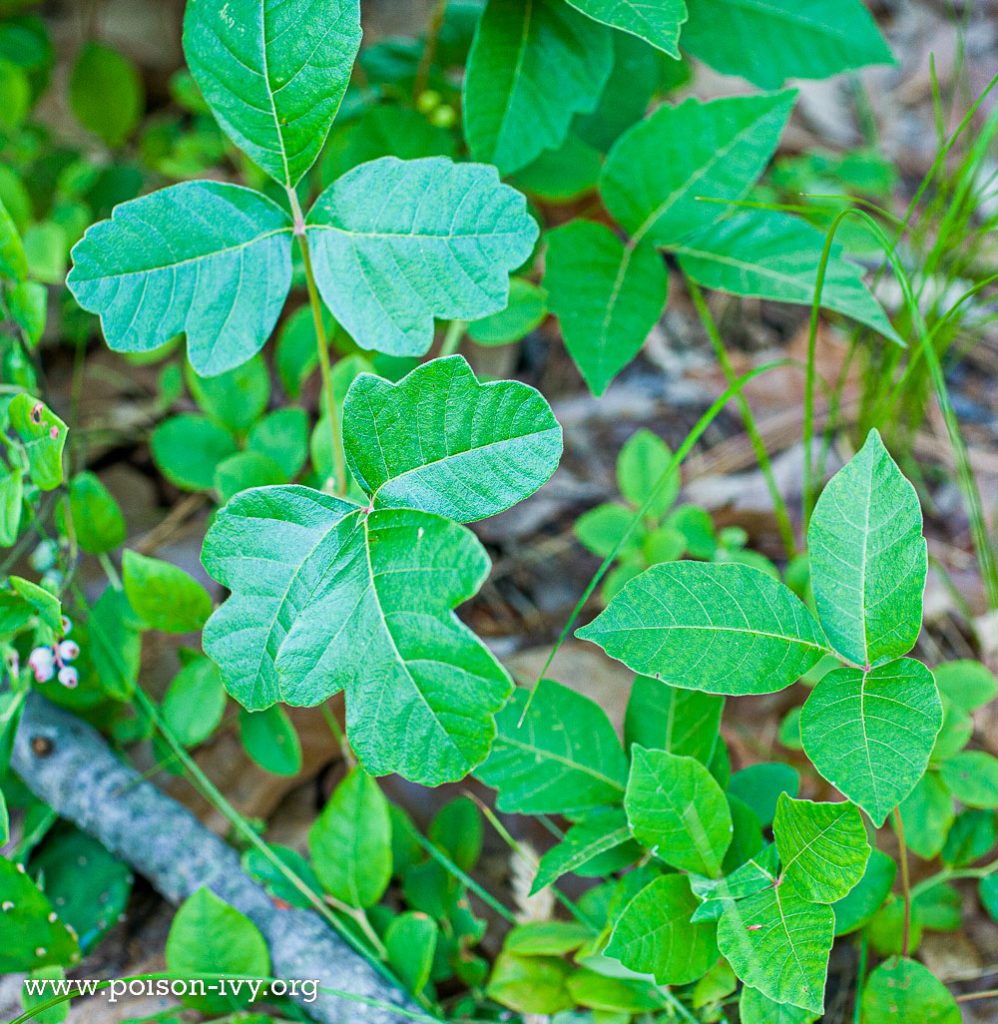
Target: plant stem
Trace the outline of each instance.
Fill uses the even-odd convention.
[[[114,590],[119,591],[123,591],[123,586],[121,578],[116,568],[107,553],[103,552],[98,555],[98,560],[110,583]]]
[[[998,872],[998,859],[978,868],[952,869],[945,869],[915,885],[912,890],[912,896],[916,897],[946,882],[970,879],[980,879]]]
[[[440,348],[439,357],[446,357],[456,353],[463,337],[467,326],[466,322],[461,320],[452,320],[449,324]]]
[[[902,817],[899,808],[895,807],[894,812],[895,825],[900,849],[900,854],[902,885],[902,892],[904,903],[904,911],[902,945],[902,954],[906,959],[909,955],[910,939],[912,894],[911,888],[907,847],[905,837]]]
[[[860,1024],[861,1012],[861,1002],[868,960],[868,939],[864,932],[860,937],[859,960],[857,966],[857,974],[854,998],[853,1024]]]
[[[414,79],[413,94],[413,100],[417,101],[428,86],[430,72],[436,55],[437,45],[445,17],[448,0],[437,0],[431,16],[424,47]]]
[[[774,512],[781,537],[788,558],[793,558],[797,553],[796,540],[788,509],[774,475],[770,459],[750,405],[740,391],[735,397],[742,419],[774,506]],[[728,385],[735,383],[737,376],[729,358],[715,320],[700,288],[692,279],[686,278],[686,284],[703,326],[712,345]]]
[[[331,732],[339,745],[341,753],[349,768],[356,767],[357,761],[335,714],[330,708],[328,702],[321,705],[322,714]]]
[[[330,423],[330,434],[335,480],[335,493],[340,496],[345,495],[347,490],[346,467],[339,412],[333,388],[328,340],[326,334],[321,301],[317,290],[307,237],[304,224],[304,218],[296,192],[292,189],[287,189],[294,219],[294,232],[298,240],[302,256],[309,302],[312,311],[318,357],[327,412]]]
[[[991,989],[977,992],[963,994],[955,997],[956,1003],[964,1003],[982,999],[993,998],[998,998],[998,989]]]

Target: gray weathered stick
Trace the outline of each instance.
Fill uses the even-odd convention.
[[[278,909],[267,894],[243,872],[237,852],[208,830],[189,812],[116,757],[98,733],[80,720],[32,693],[28,698],[16,739],[12,765],[30,789],[60,814],[96,838],[150,881],[164,897],[176,905],[203,885],[251,919],[262,932],[270,948],[274,978],[315,980],[324,987],[416,1011],[414,1006],[310,910]],[[376,1006],[322,993],[313,1003],[300,1003],[309,1015],[324,1024],[400,1024],[408,1018],[383,1006]]]

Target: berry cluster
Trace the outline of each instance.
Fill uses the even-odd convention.
[[[74,689],[78,684],[78,671],[69,664],[80,654],[79,645],[74,641],[65,638],[52,646],[44,645],[34,648],[28,659],[28,664],[32,671],[37,682],[42,683],[49,681],[57,674],[58,681],[67,688]],[[63,622],[64,635],[69,633],[71,626],[70,621],[64,617]]]

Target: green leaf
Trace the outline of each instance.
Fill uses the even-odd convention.
[[[941,852],[954,817],[953,799],[949,789],[937,771],[927,771],[905,799],[901,802],[899,807],[907,846],[921,858],[932,861]]]
[[[512,176],[510,183],[529,195],[552,203],[563,204],[576,200],[593,191],[597,186],[602,165],[602,153],[570,132],[561,146],[552,150],[546,150],[535,160]]]
[[[278,465],[286,481],[291,479],[301,471],[308,457],[308,415],[303,408],[287,407],[275,411],[260,420],[251,428],[247,440],[249,450],[266,456]]]
[[[530,921],[513,927],[507,935],[503,945],[505,951],[521,956],[534,956],[561,955],[572,952],[582,946],[592,935],[591,929],[579,921]]]
[[[942,710],[931,673],[918,661],[903,659],[868,671],[847,667],[836,669],[824,676],[806,702],[801,715],[801,734],[805,752],[823,777],[866,812],[878,828],[894,808],[909,795],[925,771],[942,718]]]
[[[684,273],[702,286],[739,295],[808,306],[813,303],[826,237],[825,233],[798,218],[775,211],[749,209],[733,213],[671,247],[675,251]],[[825,270],[820,301],[823,308],[842,314],[870,327],[900,345],[904,345],[880,305],[864,283],[862,267],[846,258],[843,247],[833,244]]]
[[[632,762],[624,804],[632,833],[636,839],[655,853],[660,860],[674,867],[713,877],[720,875],[722,862],[732,838],[732,820],[728,804],[720,787],[703,765],[694,759],[636,746],[631,750]]]
[[[165,951],[166,967],[172,974],[183,976],[206,974],[231,974],[265,977],[270,976],[270,957],[265,940],[252,921],[206,888],[199,888],[178,909],[168,934]],[[182,1002],[213,1016],[231,1012],[233,995],[227,994],[200,996],[185,995]]]
[[[634,359],[662,314],[668,294],[668,276],[665,262],[651,243],[625,244],[605,225],[577,219],[546,234],[547,247],[544,282],[551,311],[558,317],[566,347],[594,395],[601,396],[613,378]]]
[[[72,112],[83,127],[97,135],[111,148],[120,146],[132,133],[138,125],[144,107],[144,91],[138,70],[130,60],[114,49],[99,42],[89,41],[82,47],[70,72],[69,83],[69,102]]]
[[[663,0],[651,4],[637,0],[568,0],[574,7],[593,19],[641,38],[675,58],[679,58],[678,44],[681,26],[687,19],[687,9],[685,0]]]
[[[7,303],[10,315],[21,329],[30,347],[37,346],[41,341],[47,321],[48,291],[44,285],[35,281],[24,281],[7,290]]]
[[[302,767],[302,753],[299,738],[287,713],[280,706],[273,706],[262,711],[253,712],[242,709],[239,717],[240,739],[248,755],[264,770],[280,776],[293,776],[299,773]]]
[[[998,874],[993,873],[981,879],[979,885],[979,895],[983,906],[994,921],[998,922]]]
[[[953,932],[959,930],[962,924],[962,894],[955,886],[943,883],[918,893],[913,896],[913,913],[916,914],[924,929],[943,932]]]
[[[791,765],[779,762],[759,762],[737,772],[731,777],[726,788],[729,794],[743,801],[755,814],[761,825],[768,827],[773,822],[779,799],[783,793],[796,798],[800,785],[800,775]]]
[[[640,429],[633,434],[623,446],[618,456],[616,466],[617,477],[622,496],[636,509],[641,508],[656,490],[672,459],[672,452],[662,439],[647,429]],[[647,512],[649,516],[660,517],[667,512],[677,497],[681,482],[678,470],[673,468],[666,483]]]
[[[20,529],[24,492],[24,474],[20,469],[6,472],[0,469],[0,528],[0,547],[9,547],[16,542]]]
[[[242,364],[262,348],[277,321],[291,283],[291,220],[279,205],[259,193],[236,185],[213,182],[185,182],[118,205],[110,218],[90,227],[72,251],[73,266],[66,283],[82,308],[99,315],[109,348],[122,352],[150,352],[179,332],[186,332],[190,362],[198,374],[211,377]]]
[[[165,722],[179,742],[188,748],[201,743],[210,736],[221,721],[226,706],[226,697],[218,667],[207,657],[198,656],[183,666],[171,682],[163,698],[161,711]]]
[[[123,578],[125,593],[132,608],[148,628],[177,633],[192,632],[201,629],[211,612],[212,601],[204,587],[185,572],[172,564],[142,555],[132,550],[126,550],[123,559]]]
[[[725,699],[714,695],[679,689],[651,677],[637,676],[633,683],[626,710],[624,728],[626,745],[629,749],[634,744],[696,759],[705,765],[709,762],[717,741]]]
[[[516,381],[479,382],[463,357],[456,355],[422,364],[396,384],[366,373],[352,383],[344,405],[344,446],[350,471],[374,507],[416,508],[462,522],[474,521],[502,512],[533,493],[548,480],[556,468],[562,451],[562,431],[545,399],[535,389]]]
[[[220,8],[216,0],[190,0],[185,11],[183,44],[188,66],[209,106],[224,131],[251,159],[283,186],[293,188],[310,168],[321,151],[347,87],[361,40],[360,0],[231,0]]]
[[[376,904],[388,886],[392,872],[391,827],[387,801],[376,782],[359,767],[353,769],[338,786],[309,832],[309,848],[315,870],[326,891],[349,907],[366,908]]]
[[[410,161],[387,157],[359,166],[336,181],[318,197],[306,220],[318,288],[334,317],[361,346],[394,355],[421,355],[431,346],[434,318],[472,320],[504,309],[508,299],[508,275],[530,257],[538,231],[521,194],[500,182],[495,168],[476,164],[456,164],[442,156]]]
[[[216,376],[200,377],[189,368],[186,374],[186,381],[193,397],[201,409],[209,418],[237,436],[245,435],[266,410],[270,398],[271,388],[270,375],[262,356],[257,355],[231,370]]]
[[[0,856],[0,902],[11,907],[0,914],[0,971],[12,973],[33,970],[39,967],[55,964],[74,964],[79,961],[79,949],[77,939],[56,916],[49,900],[24,871],[23,866]]]
[[[728,905],[719,921],[717,939],[719,949],[742,981],[777,1003],[786,1003],[821,1014],[824,1008],[824,990],[829,956],[833,942],[834,918],[830,906],[809,902],[788,879],[778,886],[771,886],[756,894]]]
[[[739,694],[776,692],[797,680],[827,651],[820,629],[804,605],[789,590],[762,571],[736,563],[705,564],[687,561],[655,565],[628,583],[595,620],[575,634],[593,642],[634,671],[659,678],[674,686],[714,693]]]
[[[254,451],[240,451],[224,460],[216,467],[213,482],[214,488],[223,502],[229,500],[238,493],[247,489],[285,483],[286,477],[280,466],[273,459]]]
[[[384,940],[389,963],[396,972],[408,991],[418,995],[426,986],[430,979],[439,936],[439,928],[425,913],[409,911],[401,914],[394,918],[386,931]]]
[[[927,968],[912,960],[894,957],[879,966],[868,978],[863,990],[861,1006],[861,1024],[894,1024],[909,1020],[924,1024],[959,1024],[963,1020],[959,1007],[951,993]]]
[[[602,708],[591,699],[548,678],[538,683],[522,724],[518,725],[531,692],[520,687],[496,719],[498,734],[488,759],[476,773],[483,783],[498,790],[497,807],[505,813],[558,814],[577,817],[601,805],[619,804],[624,796],[628,765],[616,733]]]
[[[776,1003],[755,988],[744,986],[738,1004],[741,1024],[811,1024],[818,1018],[810,1011],[784,1003]]]
[[[832,908],[835,915],[835,936],[847,934],[865,925],[882,906],[891,892],[897,871],[897,865],[890,856],[874,848],[871,852],[862,878],[848,894],[835,902]]]
[[[487,317],[474,321],[468,325],[468,334],[476,344],[492,347],[508,344],[521,340],[538,327],[547,315],[546,291],[524,278],[512,277],[510,281],[509,299],[506,308]]]
[[[4,846],[8,843],[10,835],[9,820],[9,814],[5,798],[1,789],[0,792],[0,845]]]
[[[625,1018],[634,1013],[646,1013],[661,1008],[661,996],[653,985],[643,980],[611,977],[583,967],[570,976],[567,983],[568,990],[576,1004],[596,1011],[593,1017],[602,1020],[604,1015],[609,1015],[612,1022],[619,1020],[618,1014],[623,1014]]]
[[[97,476],[90,472],[84,472],[76,475],[69,484],[69,501],[74,533],[80,548],[87,553],[98,555],[113,550],[124,542],[126,533],[125,519],[117,502]]]
[[[969,712],[990,702],[998,695],[998,680],[986,666],[978,662],[970,660],[957,660],[937,665],[933,671],[937,686],[942,697],[960,710]]]
[[[632,246],[645,239],[659,246],[671,247],[718,219],[725,211],[725,204],[703,200],[741,200],[769,163],[797,95],[794,91],[703,101],[691,98],[677,106],[664,105],[623,135],[612,148],[605,163],[600,186],[605,205],[632,237]]]
[[[691,923],[690,919],[698,903],[685,876],[673,873],[656,879],[634,896],[615,921],[604,955],[618,960],[628,969],[639,974],[650,974],[661,985],[682,985],[695,981],[705,973],[717,958],[716,927],[713,922]]]
[[[48,590],[31,581],[15,575],[9,575],[7,579],[14,591],[34,609],[40,621],[46,625],[56,636],[61,637],[63,633],[61,604],[59,598]]]
[[[24,448],[28,458],[28,472],[35,485],[44,491],[51,491],[63,482],[62,457],[68,431],[66,424],[43,403],[26,393],[21,392],[12,399],[7,410],[11,426]]]
[[[428,836],[432,843],[445,852],[462,871],[469,872],[475,867],[483,844],[483,828],[481,815],[474,801],[467,797],[457,797],[441,807],[432,820],[428,830]]]
[[[951,867],[964,867],[979,859],[993,849],[998,842],[998,821],[992,811],[970,809],[959,812],[951,826],[941,853],[943,863]]]
[[[746,861],[722,878],[710,878],[694,875],[690,879],[693,892],[701,902],[694,913],[692,921],[718,920],[729,902],[747,897],[775,884],[778,861],[775,845],[769,844],[761,847],[755,856],[751,856]],[[738,805],[732,802],[732,808]]]
[[[638,848],[629,843],[630,833],[625,813],[618,807],[596,808],[569,828],[561,841],[542,856],[531,888],[531,895],[550,885],[565,873],[576,873],[586,877],[602,876],[602,870],[586,869],[596,859],[598,869],[606,859],[603,855],[620,850],[630,863],[632,852],[639,853]]]
[[[964,751],[942,763],[940,770],[942,778],[955,798],[968,807],[986,809],[998,808],[998,759],[983,751]]]
[[[575,1006],[575,1000],[568,991],[567,980],[572,970],[571,966],[564,960],[556,957],[526,957],[504,952],[496,960],[485,992],[490,998],[518,1012],[551,1015]]]
[[[850,802],[827,803],[795,800],[784,793],[780,796],[773,826],[775,841],[780,857],[783,876],[792,882],[798,891],[814,902],[833,903],[843,898],[858,884],[864,873],[871,851],[860,811]]]
[[[113,699],[121,701],[129,700],[135,688],[141,660],[141,634],[135,626],[135,614],[123,592],[108,586],[91,608],[86,624],[89,643],[89,655],[102,690]]]
[[[15,281],[23,281],[28,271],[27,260],[18,229],[6,206],[0,201],[0,277]]]
[[[886,450],[877,431],[872,429],[861,451],[829,481],[816,504],[808,532],[812,584],[817,610],[826,634],[838,652],[861,667],[903,656],[912,648],[921,629],[923,593],[927,569],[927,546],[922,534],[922,515],[917,495]]]
[[[262,709],[280,700],[297,705],[316,705],[343,688],[347,693],[347,727],[358,756],[373,775],[395,771],[430,785],[459,778],[486,757],[494,732],[492,717],[508,696],[512,684],[496,660],[451,610],[476,592],[488,573],[488,558],[473,534],[435,515],[407,510],[365,511],[346,501],[297,485],[243,491],[220,510],[205,539],[202,561],[211,576],[234,592],[204,628],[204,647],[222,670],[227,690],[248,709]]]
[[[683,48],[724,74],[740,75],[761,88],[776,88],[789,78],[825,78],[845,70],[871,64],[892,63],[894,59],[875,22],[861,0],[810,0],[805,5],[796,0],[700,0],[690,5],[690,17],[682,32]]]
[[[574,114],[593,111],[612,69],[613,55],[610,31],[579,15],[561,0],[489,0],[478,23],[468,59],[463,89],[464,132],[473,159],[496,165],[502,174],[510,174],[530,164],[542,151],[559,147],[565,140]]]
[[[195,491],[210,491],[214,484],[216,466],[237,451],[237,445],[231,434],[223,428],[200,416],[185,414],[164,421],[153,432],[150,443],[153,459],[160,470],[169,481],[184,490]]]

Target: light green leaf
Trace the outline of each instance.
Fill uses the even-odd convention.
[[[707,564],[687,561],[655,565],[628,583],[595,620],[575,634],[594,643],[638,673],[654,676],[678,687],[714,693],[740,694],[776,692],[799,679],[827,650],[818,626],[804,605],[789,590],[762,571],[736,563]]]
[[[780,856],[783,876],[792,882],[801,893],[814,902],[833,903],[843,898],[858,884],[864,873],[871,852],[866,832],[859,810],[849,802],[827,803],[793,799],[784,793],[780,796],[773,825],[775,842]]]
[[[299,773],[302,767],[302,753],[300,740],[288,715],[281,706],[274,706],[256,713],[241,709],[239,717],[240,739],[247,754],[264,770],[280,776],[293,776]]]
[[[720,0],[698,0],[690,5],[690,16],[682,35],[683,48],[722,73],[742,76],[761,88],[776,88],[789,78],[825,78],[851,68],[894,61],[875,21],[861,0]]]
[[[668,277],[665,262],[652,244],[626,245],[605,225],[577,219],[548,233],[544,282],[551,311],[558,317],[566,347],[594,395],[601,395],[614,377],[634,359],[662,314],[667,299]]]
[[[976,809],[968,809],[958,813],[948,833],[940,856],[943,863],[950,867],[963,867],[972,863],[994,849],[998,841],[998,820],[993,812]]]
[[[19,469],[7,472],[0,469],[0,547],[9,547],[16,542],[20,528],[24,491],[24,472]]]
[[[732,820],[728,804],[720,787],[703,765],[694,759],[636,746],[631,751],[632,761],[624,804],[633,836],[664,862],[674,867],[713,877],[720,875],[722,861],[732,839]]]
[[[633,434],[622,447],[616,462],[616,473],[622,496],[636,509],[641,508],[658,488],[659,482],[672,460],[672,452],[662,439],[647,429],[640,429]],[[678,470],[674,468],[668,477],[668,482],[661,490],[646,514],[659,518],[666,513],[677,497],[681,482]]]
[[[0,202],[0,277],[6,278],[13,281],[23,281],[28,271],[27,260],[18,229],[15,223],[3,202]]]
[[[810,306],[813,301],[826,238],[825,233],[798,218],[775,211],[749,209],[739,211],[712,224],[672,247],[685,274],[702,286],[739,295]],[[847,259],[841,246],[832,245],[822,284],[821,306],[867,325],[891,340],[904,345],[883,310],[863,281],[863,267]]]
[[[503,944],[503,950],[521,956],[555,956],[573,952],[584,944],[592,935],[592,930],[584,924],[576,921],[529,921],[513,927],[507,935]]]
[[[226,697],[219,670],[208,657],[198,656],[183,666],[171,682],[163,698],[161,711],[165,722],[179,742],[188,747],[196,746],[208,738],[221,721],[226,706]]]
[[[769,163],[796,98],[794,90],[776,93],[724,98],[705,103],[691,98],[677,106],[664,105],[623,135],[612,148],[605,162],[600,189],[608,209],[632,237],[632,245],[644,240],[670,248],[724,215],[725,204],[703,200],[738,200],[744,197]]]
[[[255,451],[240,451],[219,463],[215,470],[213,481],[214,488],[222,502],[229,500],[239,492],[252,488],[285,483],[287,479],[281,467],[272,459]]]
[[[871,430],[861,451],[829,481],[816,504],[808,532],[812,584],[817,610],[826,634],[838,652],[860,666],[870,666],[906,654],[914,644],[921,629],[923,593],[927,569],[927,546],[922,534],[922,515],[917,495],[886,450],[876,430]]]
[[[430,979],[439,936],[439,929],[435,922],[424,913],[409,911],[394,917],[385,934],[385,945],[390,963],[409,992],[418,994],[425,988]]]
[[[144,103],[144,90],[138,70],[130,60],[116,50],[99,42],[89,41],[82,47],[70,72],[69,83],[69,103],[74,115],[83,127],[97,135],[111,147],[118,147],[130,136],[137,126],[141,117]]]
[[[824,676],[806,702],[801,715],[801,734],[805,752],[823,777],[866,812],[877,827],[881,826],[889,813],[908,796],[925,771],[943,716],[932,674],[919,662],[905,658],[866,672],[845,666]]]
[[[369,514],[348,502],[298,485],[244,491],[220,510],[205,540],[202,561],[210,574],[233,592],[204,628],[204,649],[221,667],[227,690],[248,709],[262,709],[280,700],[297,705],[315,705],[343,688],[347,694],[347,726],[354,748],[371,774],[397,773],[431,785],[461,777],[485,757],[494,734],[492,716],[507,699],[512,684],[495,659],[451,610],[476,592],[488,573],[488,557],[470,532],[437,516],[410,510],[377,510]]]
[[[71,934],[64,923],[56,917],[52,905],[47,897],[24,871],[23,866],[0,856],[0,902],[11,905],[7,911],[0,913],[0,971],[7,973],[27,971],[51,964],[76,964],[79,960],[79,948],[76,936]]]
[[[144,556],[133,550],[125,550],[123,558],[123,578],[125,593],[132,608],[148,628],[177,633],[191,632],[201,629],[211,612],[212,604],[210,596],[202,585],[181,569],[167,562]]]
[[[518,1012],[551,1015],[575,1006],[576,1002],[568,991],[567,981],[572,969],[568,962],[558,957],[528,957],[504,952],[497,958],[485,992],[490,998]]]
[[[514,380],[480,384],[463,356],[456,355],[422,364],[396,384],[366,373],[352,383],[344,405],[344,446],[349,468],[373,507],[407,507],[435,513],[460,522],[474,521],[499,513],[529,496],[548,480],[556,468],[562,451],[562,431],[545,399],[535,389]]]
[[[847,895],[834,903],[832,908],[835,915],[835,936],[847,934],[865,925],[883,905],[891,892],[897,871],[897,864],[890,856],[874,848],[871,852],[863,877]]]
[[[776,1003],[758,990],[744,985],[738,1004],[741,1024],[811,1024],[818,1018],[813,1012],[784,1003]]]
[[[474,321],[468,325],[468,334],[476,344],[490,347],[508,344],[521,340],[538,327],[547,315],[547,298],[545,290],[522,277],[511,277],[510,282],[509,299],[506,308],[487,317]]]
[[[678,43],[681,26],[687,19],[687,9],[685,0],[660,0],[654,3],[641,2],[641,0],[568,0],[572,5],[590,18],[641,38],[675,58],[679,57]]]
[[[308,415],[304,409],[286,406],[271,413],[256,423],[250,430],[247,440],[249,450],[265,456],[277,463],[286,481],[300,473],[308,457]]]
[[[732,775],[726,787],[728,794],[741,800],[753,811],[762,826],[767,827],[773,823],[779,799],[783,793],[796,798],[800,787],[800,775],[794,767],[782,762],[758,762],[738,771]]]
[[[61,637],[63,632],[62,625],[62,609],[59,597],[43,587],[27,579],[15,575],[11,575],[6,578],[15,592],[34,609],[40,621],[46,625],[57,637]]]
[[[649,677],[639,676],[634,679],[626,710],[624,729],[626,746],[630,748],[634,744],[682,756],[692,757],[706,765],[710,760],[717,741],[725,699],[714,695],[679,689]]]
[[[721,878],[711,878],[695,875],[690,876],[692,890],[701,902],[694,912],[692,921],[718,920],[729,902],[753,895],[777,882],[778,857],[774,844],[769,844],[760,848],[758,852],[728,874]],[[739,804],[732,802],[732,809]]]
[[[934,668],[933,673],[941,696],[962,711],[969,712],[990,702],[998,695],[998,680],[986,666],[978,662],[970,660],[957,660],[938,665]]]
[[[189,0],[185,14],[183,44],[188,66],[212,112],[230,138],[274,179],[287,187],[294,187],[313,164],[322,149],[349,82],[361,39],[360,0],[230,0],[220,7],[217,0]]]
[[[998,759],[984,751],[964,751],[943,762],[940,769],[941,777],[957,800],[968,807],[986,809],[998,808]]]
[[[617,807],[595,809],[568,829],[561,841],[542,856],[531,889],[531,894],[536,893],[567,873],[577,873],[586,877],[599,876],[604,872],[584,870],[590,862],[598,858],[600,866],[605,859],[603,855],[628,845],[632,845],[634,853],[640,853],[639,848],[629,843],[630,833],[625,813]]]
[[[657,878],[635,895],[615,920],[605,954],[620,961],[628,969],[639,974],[651,974],[661,985],[682,985],[695,981],[705,973],[717,958],[716,927],[713,922],[691,923],[690,918],[698,904],[685,875],[674,873]]]
[[[43,403],[25,392],[21,392],[12,399],[7,410],[11,426],[23,446],[28,458],[28,472],[35,485],[44,491],[51,491],[63,482],[62,457],[68,431],[66,424]]]
[[[343,176],[321,194],[307,216],[307,231],[318,287],[330,311],[361,347],[397,355],[421,355],[431,346],[434,318],[472,320],[504,309],[508,300],[508,274],[528,260],[539,232],[522,195],[500,182],[495,168],[476,164],[456,164],[442,156],[410,161],[387,157],[361,165]]]
[[[574,114],[593,111],[614,62],[610,31],[579,14],[561,0],[489,0],[478,22],[468,59],[463,89],[464,131],[473,159],[495,164],[504,176],[529,165],[542,151],[559,147],[565,140]]]
[[[240,365],[261,349],[277,321],[291,283],[291,219],[281,207],[261,194],[236,185],[213,182],[185,182],[118,205],[110,218],[90,227],[72,251],[73,266],[66,283],[83,309],[98,314],[110,349],[125,352],[150,352],[181,331],[187,334],[188,358],[199,375],[213,376]]]
[[[921,858],[931,860],[940,854],[954,819],[953,797],[938,771],[927,771],[899,806],[907,846]]]
[[[243,436],[264,413],[269,402],[271,391],[270,374],[262,356],[257,355],[238,366],[221,374],[205,377],[199,375],[188,367],[185,377],[192,396],[206,416],[236,436]]]
[[[496,719],[499,733],[488,759],[476,774],[487,785],[499,790],[497,805],[500,811],[535,814],[551,813],[577,816],[603,805],[619,804],[624,796],[628,765],[619,741],[605,712],[594,701],[552,680],[544,678],[537,686],[522,726],[518,725],[530,692],[521,687]]]
[[[270,973],[270,957],[265,940],[255,925],[243,914],[226,903],[207,888],[199,888],[177,910],[167,938],[165,955],[168,971],[179,976],[225,973],[266,978]],[[183,1002],[214,1017],[232,1011],[232,994],[225,995],[185,996]],[[249,1002],[248,993],[242,1004]]]
[[[893,957],[878,967],[868,978],[863,989],[860,1024],[892,1024],[910,1021],[920,1024],[960,1024],[963,1019],[959,1007],[951,993],[926,967],[912,960]]]
[[[153,432],[150,443],[153,459],[166,478],[183,490],[196,491],[208,491],[213,488],[216,466],[237,451],[236,441],[228,431],[203,417],[186,414],[165,420]]]
[[[85,650],[89,655],[102,691],[114,700],[128,701],[134,691],[141,661],[142,635],[136,627],[136,615],[123,592],[108,586],[91,608],[86,625],[89,642]]]
[[[359,767],[353,769],[339,785],[309,832],[309,849],[316,872],[326,891],[348,906],[359,908],[371,907],[378,902],[388,885],[392,871],[391,826],[387,801],[376,782]]]
[[[90,472],[76,474],[70,483],[69,492],[70,511],[76,540],[82,550],[88,553],[97,555],[111,551],[123,543],[126,533],[126,526],[123,514],[115,499],[96,475]]]
[[[552,150],[546,150],[536,159],[511,177],[510,183],[529,195],[551,203],[562,204],[571,202],[596,189],[602,165],[602,153],[570,132],[561,146]]]
[[[833,942],[834,916],[830,906],[809,902],[788,879],[778,886],[771,886],[756,894],[728,905],[719,921],[717,939],[719,950],[745,984],[757,989],[774,1002],[786,1003],[821,1014],[824,1008],[824,990],[829,956]]]

